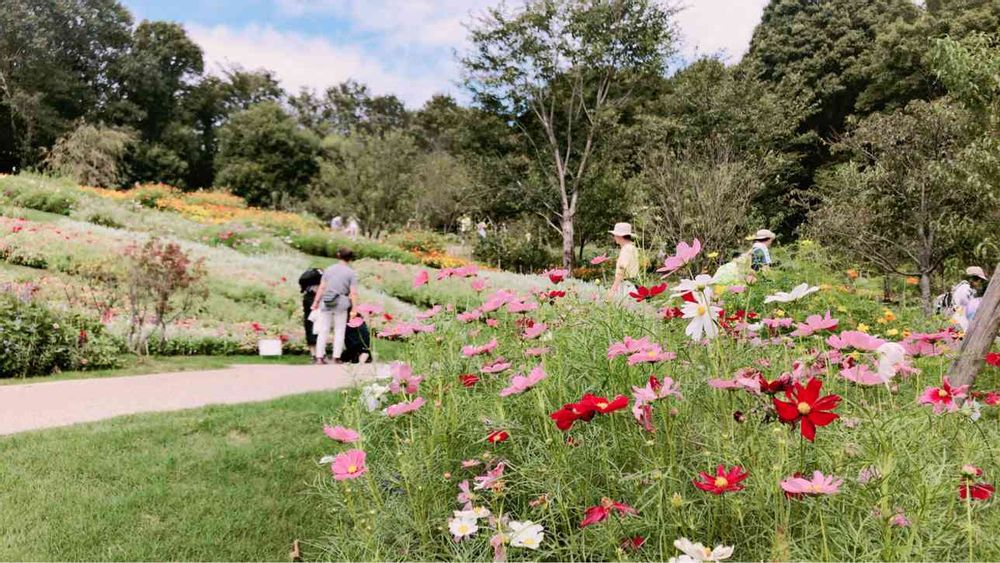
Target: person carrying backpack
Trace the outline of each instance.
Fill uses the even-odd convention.
[[[337,364],[342,363],[341,357],[344,347],[348,319],[354,305],[358,302],[357,293],[357,275],[349,265],[355,256],[350,249],[342,248],[337,253],[339,261],[326,269],[323,273],[312,307],[317,312],[314,330],[318,336],[314,356],[314,364],[325,364],[326,345],[331,327],[334,331],[333,342],[333,362]]]

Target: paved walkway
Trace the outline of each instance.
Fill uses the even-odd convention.
[[[216,404],[230,404],[262,401],[288,395],[347,387],[375,378],[377,368],[375,364],[347,366],[244,365],[218,370],[177,372],[148,375],[72,380],[0,386],[0,435],[100,420],[128,414],[181,410]]]

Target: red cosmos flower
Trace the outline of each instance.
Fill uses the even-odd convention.
[[[645,544],[646,540],[643,536],[634,536],[632,537],[627,537],[622,540],[620,545],[623,550],[637,551]]]
[[[393,316],[388,313],[383,313],[383,319],[387,322],[389,322],[393,320]]]
[[[261,324],[257,322],[251,322],[251,327],[253,331],[258,333],[264,331],[264,330]]]
[[[652,287],[639,286],[635,292],[630,292],[629,296],[633,298],[638,302],[641,302],[647,299],[650,299],[663,293],[667,288],[667,284],[663,283]]]
[[[490,433],[487,438],[487,441],[493,444],[504,442],[508,440],[510,436],[508,432],[504,430],[498,430]]]
[[[459,379],[463,386],[467,388],[471,388],[480,380],[478,376],[474,374],[463,374],[458,376]]]
[[[683,301],[690,303],[697,303],[697,298],[695,297],[693,292],[689,291],[680,295]]]
[[[581,528],[604,521],[613,511],[617,511],[620,515],[637,514],[636,510],[628,505],[614,501],[604,496],[599,505],[591,507],[586,510],[585,517],[579,526]]]
[[[996,367],[1000,367],[1000,353],[995,352],[991,352],[986,354],[985,359],[986,363],[992,366]]]
[[[989,391],[985,396],[984,403],[990,406],[995,406],[1000,405],[1000,394],[995,391]]]
[[[758,374],[758,380],[760,384],[760,391],[765,394],[774,395],[780,392],[786,392],[791,386],[791,378],[787,375],[783,375],[773,380],[769,380],[762,375],[764,374]]]
[[[624,395],[620,395],[609,401],[607,398],[593,395],[588,393],[584,395],[578,404],[600,414],[607,414],[627,407],[629,401],[628,397]]]
[[[719,495],[728,492],[741,491],[744,487],[738,484],[748,477],[748,473],[740,466],[735,466],[727,470],[724,465],[718,465],[714,476],[704,472],[699,472],[700,481],[696,479],[692,480],[693,485],[704,491]]]
[[[548,292],[548,298],[553,300],[559,298],[565,297],[567,291],[559,290],[552,290]]]
[[[979,482],[981,483],[962,482],[959,486],[959,495],[962,500],[966,499],[971,495],[972,500],[989,500],[995,492],[994,486],[988,483]]]
[[[801,421],[801,435],[811,442],[814,441],[816,426],[827,426],[840,416],[830,411],[837,407],[841,398],[837,395],[819,396],[823,381],[811,377],[804,387],[799,381],[784,391],[788,401],[782,401],[776,398],[772,399],[779,419],[783,422],[795,424]]]
[[[667,320],[683,317],[683,313],[680,308],[676,307],[666,307],[660,311],[661,317]]]

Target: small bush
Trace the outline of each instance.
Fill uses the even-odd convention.
[[[289,236],[288,241],[291,246],[307,254],[333,258],[341,247],[351,248],[355,254],[356,258],[367,258],[390,261],[407,264],[416,264],[420,262],[419,258],[411,253],[390,245],[363,239],[354,240],[320,232],[296,234]]]
[[[86,219],[87,222],[98,225],[110,228],[121,229],[125,228],[125,226],[110,215],[102,212],[96,212],[89,215]]]
[[[167,356],[184,356],[207,355],[223,356],[252,353],[256,352],[256,342],[242,342],[234,339],[205,336],[174,336],[165,340],[151,339],[148,344],[148,351],[150,355]]]
[[[423,253],[432,254],[443,253],[447,244],[447,240],[445,236],[436,233],[425,231],[408,231],[394,234],[387,238],[386,242],[407,251],[418,253]]]
[[[157,208],[158,203],[161,199],[180,196],[179,192],[176,188],[163,184],[147,184],[136,187],[129,192],[135,201],[144,207],[149,208]]]
[[[71,192],[56,188],[35,188],[10,194],[12,203],[18,206],[45,212],[68,216],[78,201],[78,196]]]
[[[48,262],[44,256],[26,251],[16,246],[7,244],[0,244],[0,260],[13,265],[39,269],[47,269],[49,266]]]
[[[1,293],[0,298],[0,377],[19,377],[50,374],[61,370],[106,368],[117,366],[122,351],[121,342],[106,334],[100,324],[88,321],[76,315],[60,316],[43,306],[7,293]]]
[[[509,227],[490,234],[486,237],[477,239],[473,255],[477,260],[505,270],[514,271],[519,273],[536,272],[544,269],[556,262],[556,258],[536,229],[519,223],[515,223]]]

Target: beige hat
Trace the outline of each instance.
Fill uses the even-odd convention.
[[[623,237],[632,236],[632,226],[628,223],[623,222],[621,223],[616,223],[613,230],[607,232],[613,235]]]
[[[966,277],[977,277],[983,280],[988,280],[987,276],[982,268],[977,266],[973,266],[966,268],[965,273]]]
[[[776,234],[768,229],[760,229],[754,234],[747,237],[746,236],[746,240],[772,240],[776,238]]]

